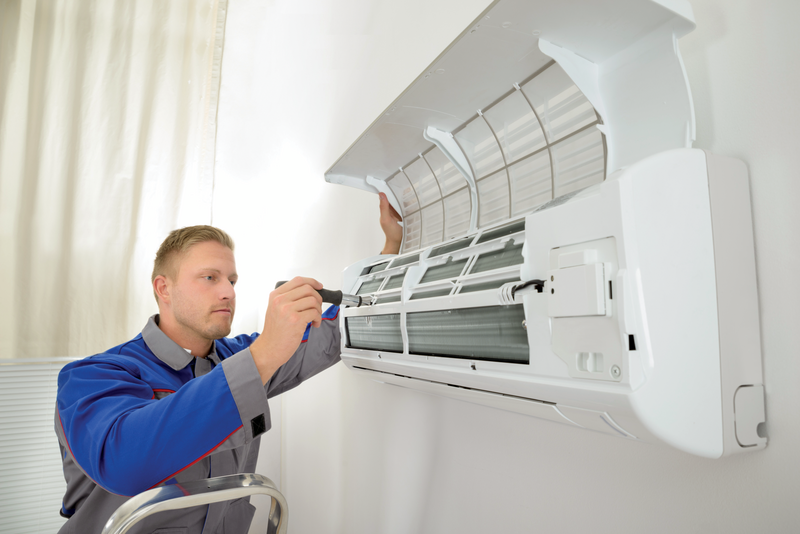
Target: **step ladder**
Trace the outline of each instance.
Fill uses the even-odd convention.
[[[205,479],[155,488],[134,496],[119,507],[109,519],[101,534],[125,534],[140,520],[159,512],[215,503],[255,495],[269,495],[272,499],[267,527],[267,534],[286,534],[288,522],[288,508],[286,500],[269,478],[256,474],[238,474]]]

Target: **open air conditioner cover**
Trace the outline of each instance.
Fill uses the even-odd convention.
[[[405,220],[401,255],[366,258],[345,270],[342,290],[375,297],[373,306],[342,310],[343,358],[348,367],[381,381],[498,407],[629,439],[662,442],[694,454],[713,458],[765,447],[760,345],[755,284],[740,283],[756,279],[747,170],[742,162],[693,149],[694,119],[691,95],[676,40],[694,28],[691,7],[683,0],[579,0],[561,1],[501,0],[491,5],[409,86],[325,174],[328,181],[386,194]]]

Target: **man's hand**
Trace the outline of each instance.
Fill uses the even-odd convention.
[[[264,385],[279,368],[294,354],[302,340],[306,328],[309,322],[316,328],[321,324],[321,309],[322,299],[316,290],[322,289],[322,283],[310,278],[296,277],[270,293],[269,302],[262,334],[251,344],[250,349]]]
[[[403,219],[391,205],[384,193],[379,193],[380,205],[380,224],[386,238],[386,242],[381,254],[398,254],[400,249],[403,235],[403,229],[399,224]]]

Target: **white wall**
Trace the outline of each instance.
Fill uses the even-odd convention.
[[[800,8],[795,0],[692,0],[699,29],[680,41],[697,113],[697,147],[744,159],[751,173],[770,443],[764,452],[715,461],[696,458],[665,447],[643,445],[506,412],[391,387],[354,376],[340,365],[283,396],[282,423],[265,443],[265,473],[278,479],[291,507],[291,531],[296,534],[328,533],[571,532],[795,532],[800,530],[800,460],[798,328],[800,197],[800,99],[800,46],[793,32]],[[375,118],[487,4],[487,0],[376,1],[286,1],[231,0],[227,26],[219,123],[214,222],[238,237],[240,330],[259,330],[265,296],[273,282],[298,273],[318,277],[327,287],[338,287],[342,267],[380,250],[381,240],[373,195],[324,183],[323,172]]]

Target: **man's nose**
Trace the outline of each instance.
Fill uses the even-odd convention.
[[[221,297],[224,300],[233,300],[235,297],[235,290],[233,285],[228,282],[224,282]]]

